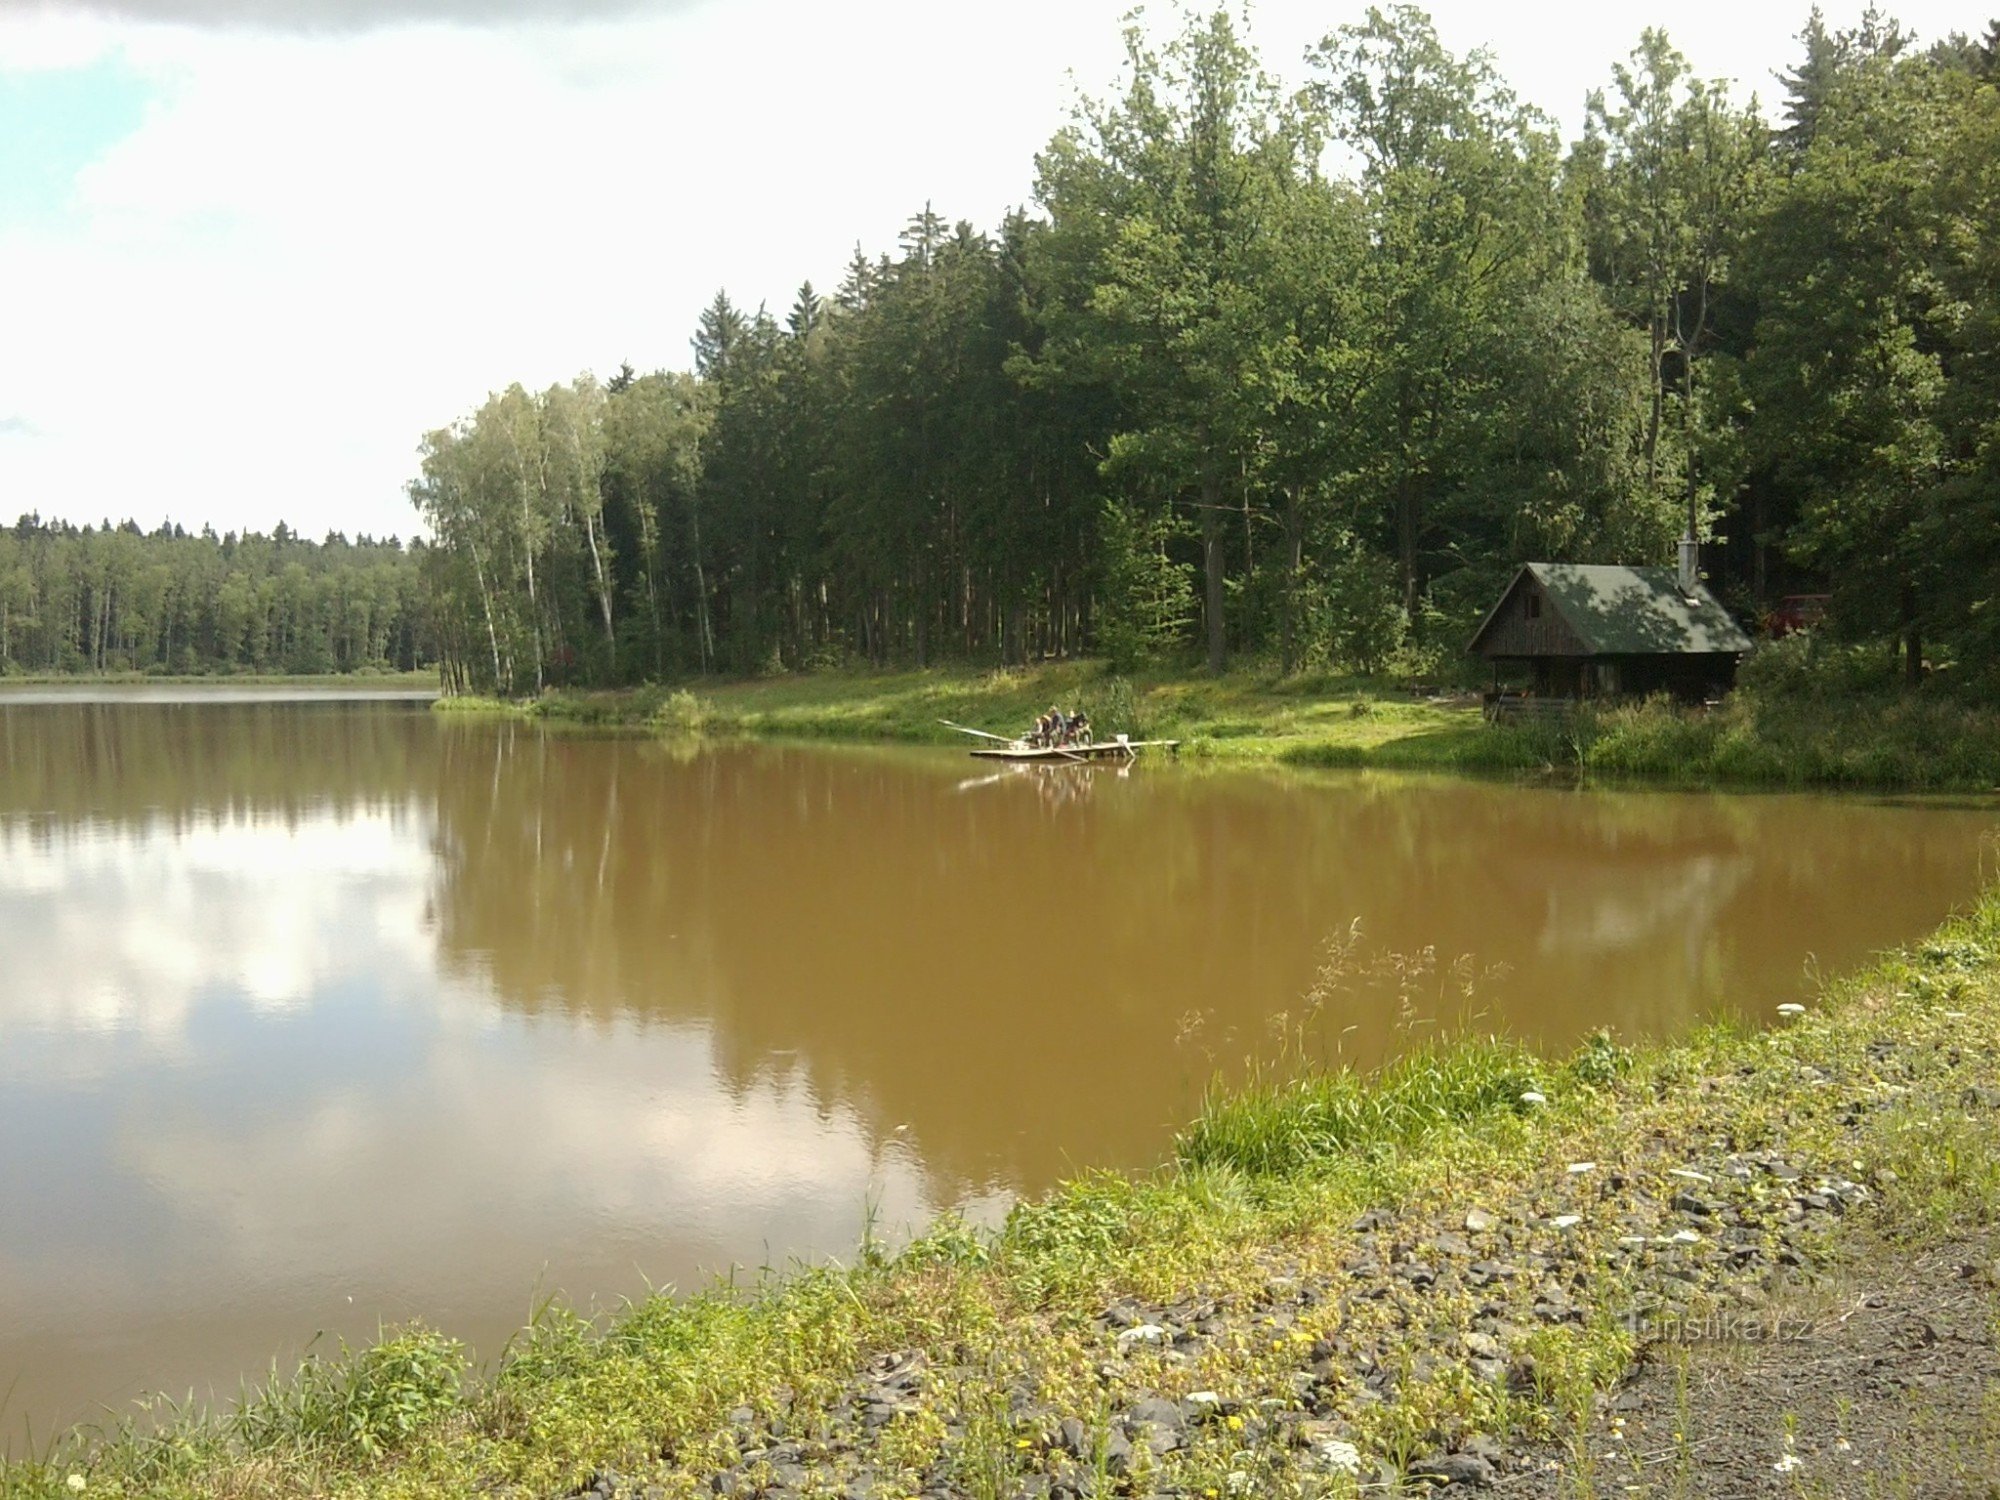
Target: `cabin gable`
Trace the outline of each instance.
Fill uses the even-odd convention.
[[[1471,645],[1471,651],[1489,659],[1504,658],[1579,657],[1591,654],[1588,644],[1568,625],[1546,587],[1530,568],[1522,567],[1501,601],[1484,622]]]

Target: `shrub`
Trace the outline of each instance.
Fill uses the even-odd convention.
[[[712,716],[707,705],[693,693],[684,688],[673,691],[653,714],[652,722],[659,729],[682,734],[699,734],[707,726]]]

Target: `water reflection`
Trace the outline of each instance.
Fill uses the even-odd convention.
[[[1585,795],[1465,785],[1055,768],[984,770],[956,754],[735,747],[700,753],[643,740],[554,736],[383,705],[61,706],[0,709],[0,1390],[16,1379],[8,1436],[153,1387],[222,1386],[321,1328],[365,1337],[380,1319],[424,1315],[493,1352],[541,1289],[601,1300],[709,1269],[849,1251],[870,1205],[892,1226],[955,1203],[985,1215],[1079,1164],[1156,1160],[1213,1061],[1176,1040],[1191,1012],[1219,1058],[1239,1057],[1311,983],[1322,942],[1358,918],[1369,953],[1436,954],[1408,986],[1421,1011],[1464,1003],[1442,972],[1467,953],[1485,1019],[1560,1044],[1598,1025],[1662,1032],[1735,1001],[1758,1013],[1800,992],[1808,953],[1834,968],[1924,929],[1973,888],[1986,814],[1807,800]],[[1324,1020],[1348,1056],[1367,1063],[1402,1042],[1393,993],[1362,984],[1337,992]]]

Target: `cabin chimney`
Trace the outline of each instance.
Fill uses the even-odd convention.
[[[1693,598],[1699,584],[1699,544],[1691,534],[1679,542],[1678,586],[1682,595]]]

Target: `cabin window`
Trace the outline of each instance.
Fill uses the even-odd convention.
[[[1537,594],[1532,593],[1527,596],[1526,605],[1527,617],[1531,619],[1539,619],[1541,615],[1541,597]]]

